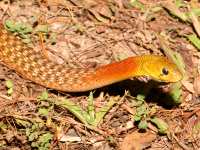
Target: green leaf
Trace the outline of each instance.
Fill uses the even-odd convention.
[[[19,22],[18,21],[15,25],[15,28],[17,32],[24,34],[31,33],[32,31],[32,27],[30,25]]]
[[[5,22],[5,26],[8,30],[13,32],[17,32],[21,34],[26,34],[32,32],[32,27],[29,25],[24,23],[12,21],[13,20],[6,20]]]
[[[181,54],[177,52],[173,52],[172,58],[173,62],[177,65],[178,69],[180,70],[183,75],[183,78],[186,78],[185,71],[185,64],[183,59],[181,55],[179,55]]]
[[[185,22],[189,21],[189,19],[187,15],[185,14],[187,13],[184,13],[178,9],[180,8],[178,7],[171,1],[166,1],[166,3],[163,3],[162,6],[167,9],[170,14],[176,17]]]
[[[186,36],[191,43],[199,50],[200,50],[200,40],[195,34],[191,34],[191,35]]]
[[[13,88],[13,84],[12,80],[6,80],[6,87],[9,88]]]
[[[31,33],[32,31],[33,30],[31,25],[20,22],[16,22],[11,20],[6,20],[4,25],[6,29],[12,32],[14,32],[18,33],[21,38],[23,38],[23,43],[25,40],[25,43],[29,43],[31,42],[30,35],[27,33]]]
[[[86,121],[90,120],[90,118],[89,114],[85,111],[78,105],[77,105],[71,101],[67,100],[68,99],[65,99],[61,100],[58,101],[57,99],[55,102],[56,105],[66,108],[73,114],[82,122],[87,125],[88,125],[88,122]]]
[[[177,8],[178,8],[186,6],[186,4],[184,4],[183,0],[175,0],[175,4]]]
[[[101,108],[100,108],[98,112],[96,112],[96,116],[95,121],[93,124],[94,126],[98,126],[98,125],[103,119],[103,118],[106,114],[113,106],[115,104],[116,104],[119,99],[119,96],[114,96],[116,97],[110,97],[109,101]]]
[[[176,82],[178,83],[173,83],[170,88],[169,97],[170,95],[173,100],[173,102],[177,103],[175,104],[180,104],[181,103],[181,99],[180,98],[182,93],[181,82]]]
[[[146,129],[147,127],[147,121],[145,120],[141,120],[138,125],[138,128],[141,129]]]
[[[35,132],[37,131],[34,132],[29,134],[31,135],[28,136],[28,140],[30,141],[33,141],[38,138],[39,132]]]
[[[200,15],[200,8],[193,8],[192,10],[195,15],[195,16],[199,17]]]
[[[48,143],[52,140],[53,136],[50,132],[48,132],[44,134],[40,136],[39,135],[38,144],[39,142],[41,146],[44,147],[45,147],[46,143]]]
[[[48,116],[49,113],[49,109],[45,108],[39,108],[38,113],[43,116]]]
[[[137,115],[141,116],[144,115],[148,114],[148,111],[146,106],[145,105],[145,104],[142,105],[136,108],[136,111]]]
[[[90,122],[94,122],[95,118],[95,112],[94,108],[95,110],[93,100],[94,100],[93,96],[93,92],[90,92],[90,94],[88,98],[88,113],[90,117],[89,123]]]
[[[114,104],[116,104],[117,100],[119,100],[119,99],[118,95],[117,97],[111,97],[109,101],[100,109],[98,110],[100,111],[96,112],[96,116],[94,113],[95,119],[93,120],[92,121],[90,115],[93,115],[93,107],[90,111],[91,114],[90,114],[85,111],[78,105],[77,105],[71,101],[70,101],[66,99],[57,101],[56,99],[55,103],[56,105],[61,106],[66,108],[73,114],[82,122],[86,125],[89,126],[89,125],[96,126],[100,123],[105,115]],[[93,97],[90,97],[90,101],[92,98]],[[89,107],[91,107],[90,105]]]
[[[167,134],[169,128],[167,123],[162,120],[162,119],[155,117],[151,119],[151,122],[154,123],[157,127],[160,134]]]
[[[20,119],[18,119],[16,118],[15,120],[18,125],[25,127],[30,127],[32,124],[28,121]]]
[[[39,139],[38,137],[37,141],[32,142],[31,145],[33,147],[37,147],[38,149],[39,150],[48,150],[50,146],[50,141],[52,140],[53,136],[51,133],[47,132],[48,133],[45,133],[39,136]]]
[[[11,88],[7,90],[8,95],[12,95],[13,91],[13,88]]]
[[[142,118],[146,118],[146,117],[149,112],[149,111],[145,104],[143,102],[143,104],[137,107],[136,110],[136,114],[134,116],[134,121],[137,121],[135,122],[140,121],[141,121]]]
[[[149,111],[150,114],[155,114],[157,111],[156,106],[155,106],[151,107],[151,109]]]
[[[129,5],[130,3],[130,6],[137,8],[141,9],[139,10],[144,10],[145,8],[145,6],[138,0],[130,0]]]
[[[39,147],[39,144],[36,142],[32,142],[31,145],[33,147]]]
[[[48,99],[48,93],[45,89],[45,92],[44,90],[38,98],[40,99],[38,100],[44,101]]]
[[[134,121],[138,122],[139,121],[141,120],[142,116],[140,115],[136,115],[138,114],[134,115]]]
[[[11,31],[12,32],[16,31],[15,30],[15,25],[14,21],[10,20],[6,20],[5,23],[5,27]]]
[[[39,124],[38,123],[34,123],[32,126],[32,130],[34,131],[39,129]]]
[[[11,96],[13,92],[13,85],[14,87],[12,80],[6,80],[6,87],[8,88],[7,93],[7,94]]]
[[[0,124],[0,129],[2,130],[6,130],[7,129],[7,125],[5,124],[1,121]]]
[[[190,18],[191,20],[192,16],[199,17],[200,15],[200,9],[198,8],[191,8],[191,10],[190,11],[185,13],[188,17],[189,18]]]
[[[136,98],[136,99],[140,101],[144,101],[146,97],[147,96],[143,93],[144,94],[138,94]]]

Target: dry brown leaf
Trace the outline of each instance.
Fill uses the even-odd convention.
[[[100,0],[102,1],[86,0],[80,0],[82,1],[75,0],[71,0],[71,2],[72,2],[76,5],[80,7],[82,7],[88,10],[92,16],[93,17],[99,21],[104,22],[105,22],[105,23],[109,21],[108,18],[111,18],[113,15],[113,9],[111,9],[115,6],[111,4],[106,1]]]
[[[185,103],[186,102],[192,101],[192,94],[188,92],[187,93],[187,94],[184,99]]]
[[[193,93],[195,93],[193,84],[188,81],[182,81],[183,86],[190,92]]]
[[[196,95],[200,95],[200,75],[198,76],[194,79],[194,90]]]
[[[9,5],[7,3],[6,5],[4,1],[1,1],[0,4],[0,8],[5,12],[9,7]]]
[[[145,133],[139,133],[138,131],[134,131],[136,132],[133,132],[129,134],[127,134],[127,135],[124,139],[120,146],[120,149],[123,150],[140,150],[148,146],[149,146],[149,145],[152,141],[156,139],[156,134],[153,133],[149,131]]]
[[[67,3],[67,1],[63,0],[42,0],[39,2],[47,4],[48,6],[59,5],[66,5]]]

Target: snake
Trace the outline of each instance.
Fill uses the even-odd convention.
[[[29,80],[44,87],[60,91],[67,92],[82,92],[91,90],[99,88],[121,81],[136,77],[136,78],[142,76],[151,78],[153,80],[166,83],[172,83],[180,81],[182,78],[182,74],[178,68],[177,65],[167,58],[163,56],[155,55],[144,55],[128,57],[127,59],[96,67],[80,68],[76,68],[70,67],[66,64],[59,64],[45,57],[42,53],[38,52],[33,48],[29,46],[25,43],[20,38],[9,31],[1,23],[0,28],[0,62],[17,73],[24,78]]]

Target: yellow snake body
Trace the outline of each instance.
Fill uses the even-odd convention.
[[[18,38],[8,31],[1,24],[0,29],[0,58],[1,62],[10,68],[14,70],[22,76],[36,83],[44,86],[50,88],[62,91],[73,92],[79,92],[86,91],[101,87],[133,77],[142,76],[148,76],[156,80],[163,82],[175,82],[179,81],[182,77],[182,75],[174,63],[173,63],[166,58],[161,56],[150,55],[131,57],[119,62],[112,63],[107,65],[96,68],[70,68],[68,65],[58,64],[46,58],[40,53],[36,52],[33,48],[29,47]]]

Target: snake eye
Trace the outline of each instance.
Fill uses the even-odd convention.
[[[164,68],[162,70],[162,74],[164,75],[168,75],[169,73],[168,69]]]

